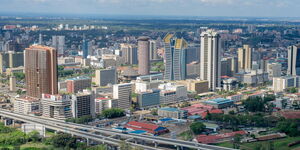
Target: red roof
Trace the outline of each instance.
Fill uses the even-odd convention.
[[[300,119],[300,111],[284,111],[280,112],[281,115],[286,119]]]
[[[154,131],[160,127],[160,126],[154,124],[150,124],[141,122],[133,121],[131,121],[127,123],[125,127],[128,128],[135,130],[143,130],[153,134],[157,132],[160,132],[158,131]],[[164,128],[162,128],[166,130],[168,129]]]
[[[219,109],[213,109],[208,111],[210,112],[208,113],[213,114],[223,114],[223,110]],[[202,112],[204,113],[201,113],[202,118],[206,118],[207,114],[207,112]]]
[[[237,131],[233,132],[221,134],[213,135],[198,135],[196,138],[199,143],[203,143],[207,144],[212,143],[216,143],[221,140],[223,139],[230,138],[231,138],[238,134],[243,135],[247,134],[246,133],[245,131]]]

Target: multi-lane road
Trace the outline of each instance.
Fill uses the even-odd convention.
[[[0,109],[0,116],[3,117],[28,123],[40,124],[45,126],[47,128],[62,132],[63,132],[78,136],[86,139],[118,146],[121,141],[125,141],[132,145],[141,147],[141,148],[153,150],[156,149],[165,149],[164,145],[170,148],[175,148],[179,149],[184,147],[185,148],[189,148],[201,150],[231,150],[233,149],[210,145],[202,144],[196,142],[186,141],[155,136],[144,135],[132,134],[126,134],[110,129],[100,128],[91,126],[72,123],[35,116],[14,113],[6,110]]]

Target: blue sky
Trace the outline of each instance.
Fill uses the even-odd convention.
[[[267,17],[300,17],[300,0],[0,0],[0,12],[13,13],[39,13],[62,14],[92,14],[103,15],[107,14],[116,15],[162,15],[167,16],[171,15],[178,16],[244,16]]]

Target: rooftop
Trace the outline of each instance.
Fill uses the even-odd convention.
[[[165,107],[164,108],[160,108],[160,110],[169,111],[176,112],[177,111],[181,111],[177,108]]]
[[[215,98],[217,99],[213,99],[205,101],[204,102],[204,103],[217,104],[222,104],[226,103],[233,102],[232,100],[223,98]]]
[[[79,76],[77,77],[76,77],[68,79],[66,80],[74,80],[72,81],[77,80],[86,80],[90,79],[90,77],[84,76]]]
[[[30,47],[25,49],[26,50],[44,50],[48,51],[49,50],[50,51],[51,49],[51,51],[56,49],[55,48],[41,45],[31,45]]]

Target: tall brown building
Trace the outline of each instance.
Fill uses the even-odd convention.
[[[239,48],[238,51],[238,63],[239,71],[248,71],[252,69],[252,48],[248,45],[243,45],[243,48]]]
[[[41,98],[42,94],[57,94],[58,89],[57,88],[57,52],[54,48],[45,46],[37,45],[33,45],[28,48],[25,49],[25,74],[26,84],[27,96],[39,98]]]
[[[150,45],[149,38],[144,36],[138,38],[138,73],[141,75],[148,75],[150,71],[150,66],[149,53],[150,49],[149,51]]]

